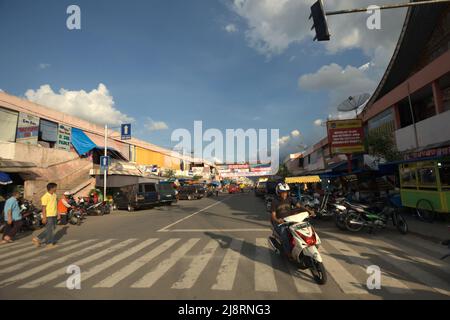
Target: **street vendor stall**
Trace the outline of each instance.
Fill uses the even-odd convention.
[[[437,212],[446,213],[450,213],[450,158],[440,158],[440,159],[416,161],[399,164],[400,189],[402,204],[407,207],[415,208],[419,216],[427,220],[433,220]]]

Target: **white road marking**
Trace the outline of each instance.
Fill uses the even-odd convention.
[[[44,256],[45,252],[41,251],[35,252],[35,253],[40,256],[34,258],[32,257],[27,257],[26,256],[27,260],[20,263],[16,261],[14,263],[12,266],[4,268],[0,268],[0,274],[3,274],[12,272],[16,272],[26,266],[33,263],[40,262],[52,257],[45,255]],[[88,243],[95,241],[96,240],[90,240],[83,242],[74,244],[70,246],[63,248],[66,250],[56,250],[59,252],[63,252],[75,249]],[[3,262],[8,262],[8,265],[13,260],[14,260],[18,259],[16,258],[12,259]],[[21,257],[21,259],[23,258],[25,257]]]
[[[255,281],[255,290],[258,291],[276,292],[278,290],[275,278],[274,269],[272,263],[271,257],[271,253],[268,246],[267,238],[257,238],[256,241],[255,264],[255,275],[254,273]]]
[[[64,256],[51,261],[16,275],[9,277],[5,279],[0,282],[0,287],[4,287],[9,285],[13,283],[27,278],[35,274],[45,270],[49,270],[56,265],[66,262],[70,259],[84,254],[90,251],[95,250],[110,243],[115,239],[109,239],[104,241],[103,241],[83,249]]]
[[[269,226],[268,228],[256,228],[226,229],[178,229],[162,230],[157,231],[159,232],[228,232],[266,232],[270,231],[270,230]]]
[[[318,284],[316,284],[312,276],[313,275],[307,276],[306,273],[307,272],[311,273],[308,269],[304,270],[297,270],[293,264],[294,263],[288,262],[287,261],[287,266],[293,280],[296,288],[299,293],[320,293],[322,292]]]
[[[367,267],[374,264],[369,260],[351,248],[347,245],[341,242],[329,239],[327,239],[327,244],[328,244],[337,250],[341,252],[341,254],[347,257],[351,262],[360,267],[366,271]],[[382,272],[381,284],[382,288],[385,287],[389,291],[393,293],[401,293],[403,294],[408,293],[408,294],[412,293],[411,289],[402,282],[390,276],[385,272],[380,265],[381,274]],[[369,250],[367,251],[374,253],[373,251]]]
[[[119,254],[101,263],[96,265],[87,271],[82,271],[81,277],[83,282],[115,264],[140,251],[146,247],[152,244],[159,239],[154,238],[146,240],[139,244],[126,250],[126,251]],[[65,281],[55,286],[56,287],[66,287]]]
[[[188,289],[192,287],[199,277],[212,257],[219,245],[219,243],[215,240],[211,240],[200,253],[198,256],[194,257],[187,271],[182,275],[180,279],[172,285],[172,288],[177,289]]]
[[[129,264],[106,278],[93,286],[95,288],[111,288],[119,282],[124,279],[143,266],[155,258],[159,255],[167,250],[181,239],[170,239],[165,242],[152,250],[148,253],[138,258]]]
[[[185,220],[195,215],[204,211],[221,203],[227,200],[233,196],[228,196],[228,197],[220,201],[218,201],[204,208],[193,213],[166,226],[159,230],[158,231],[158,232],[165,231],[169,228],[179,223],[180,222]]]
[[[30,242],[28,246],[27,247],[16,250],[6,253],[0,255],[0,260],[1,260],[8,257],[16,255],[20,253],[31,251],[35,251],[40,249],[38,248],[37,248]]]
[[[367,283],[362,284],[358,280],[354,278],[352,274],[338,262],[335,258],[330,255],[323,245],[320,248],[320,250],[325,268],[327,271],[328,275],[331,275],[342,291],[347,294],[368,294],[367,290],[362,287]]]
[[[170,255],[170,257],[164,260],[157,265],[155,269],[148,273],[135,283],[130,286],[133,288],[149,288],[159,279],[171,268],[184,256],[185,256],[188,251],[201,239],[198,238],[190,239],[181,246]]]
[[[127,246],[131,243],[136,241],[138,239],[128,239],[108,248],[98,252],[92,255],[77,261],[70,263],[72,264],[81,267],[84,265],[96,260],[109,254],[113,252],[121,249]],[[38,287],[59,277],[66,275],[66,266],[57,270],[47,274],[39,278],[18,287],[21,288],[34,288]]]
[[[410,276],[438,292],[445,295],[450,295],[450,286],[449,282],[437,277],[432,274],[421,269],[415,266],[412,261],[401,257],[381,248],[374,248],[373,243],[371,243],[367,240],[363,238],[357,240],[359,241],[371,245],[373,249],[379,253],[378,256],[381,259],[403,271]]]
[[[28,241],[25,243],[14,241],[16,242],[11,243],[1,244],[0,247],[0,252],[4,252],[13,249],[21,248],[27,246],[27,247],[31,245],[31,242],[28,242]]]
[[[240,252],[243,244],[243,239],[233,239],[229,247],[226,251],[225,255],[217,275],[216,282],[212,287],[212,290],[232,290],[234,283],[240,256]]]
[[[22,260],[27,259],[27,260],[35,256],[41,255],[42,257],[43,250],[37,250],[37,249],[34,251],[29,253],[23,254],[19,256],[4,260],[0,260],[0,266],[2,266],[14,263],[15,264]],[[75,240],[69,240],[59,245],[65,247],[69,244],[76,242],[78,242]],[[69,248],[73,248],[73,247],[81,244],[79,243],[76,244],[72,246],[69,246]],[[0,269],[0,273],[2,273],[3,269]]]

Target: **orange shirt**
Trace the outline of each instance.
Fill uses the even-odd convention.
[[[63,202],[63,198],[61,198],[58,202],[57,206],[57,210],[59,214],[67,214],[68,209],[64,203]]]

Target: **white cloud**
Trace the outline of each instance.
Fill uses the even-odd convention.
[[[154,121],[153,119],[149,118],[147,118],[147,122],[145,123],[145,127],[150,131],[159,131],[168,129],[168,126],[165,122],[161,121]]]
[[[331,104],[335,105],[339,103],[349,96],[366,92],[371,93],[375,88],[377,83],[370,76],[369,68],[367,64],[359,68],[347,65],[345,68],[335,63],[331,63],[333,64],[322,66],[319,70],[314,73],[306,74],[302,75],[299,79],[299,85],[301,89],[311,91],[321,91],[329,93]]]
[[[321,119],[317,119],[313,122],[315,126],[322,126],[323,120]]]
[[[0,92],[4,92],[4,90],[0,89]]]
[[[51,65],[52,64],[44,63],[40,63],[38,66],[39,69],[42,70],[49,68]]]
[[[248,44],[262,54],[269,56],[280,54],[293,44],[305,41],[312,41],[313,33],[310,29],[313,21],[308,19],[310,14],[310,7],[316,0],[299,1],[295,0],[233,0],[230,8],[246,22],[248,27],[245,32]],[[366,26],[367,13],[361,13],[329,16],[328,20],[331,36],[331,41],[325,43],[326,51],[333,53],[343,50],[355,48],[361,48],[369,57],[374,57],[376,51],[385,48],[384,52],[379,52],[381,58],[387,63],[397,40],[405,15],[406,9],[384,10],[381,17],[381,30],[369,30]],[[366,7],[373,4],[373,0],[328,0],[325,4],[325,10],[330,11],[343,9]],[[392,3],[392,0],[378,0],[378,5]]]
[[[288,135],[280,137],[279,140],[279,149],[281,160],[289,154],[298,152],[303,151],[306,147],[303,136],[299,130],[295,129]]]
[[[291,132],[291,136],[293,137],[297,137],[300,136],[300,131],[298,130],[294,130]]]
[[[58,92],[54,92],[48,84],[42,86],[36,90],[30,89],[26,91],[25,96],[28,100],[48,107],[86,120],[98,124],[107,124],[118,125],[125,122],[133,122],[134,119],[121,112],[115,107],[113,98],[104,84],[100,83],[97,88],[87,92],[85,90],[71,91],[61,88]]]
[[[234,33],[238,31],[237,27],[235,26],[237,25],[232,24],[228,24],[224,29],[229,33]]]

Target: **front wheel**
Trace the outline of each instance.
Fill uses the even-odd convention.
[[[405,218],[400,214],[396,214],[396,215],[395,219],[396,227],[401,234],[407,234],[408,232],[408,226]]]
[[[335,216],[335,224],[339,230],[345,231],[347,230],[345,221],[346,217],[344,213],[336,213]]]
[[[324,285],[327,281],[327,274],[323,263],[315,260],[312,261],[312,266],[310,269],[314,279],[317,284]]]
[[[135,210],[133,206],[130,204],[129,204],[127,208],[128,212],[133,212]]]
[[[347,230],[351,231],[352,232],[357,232],[361,230],[364,226],[364,220],[361,215],[361,214],[354,212],[352,212],[348,214],[346,218],[345,223]]]
[[[416,213],[419,219],[427,222],[431,223],[435,220],[436,214],[436,213],[432,204],[429,200],[425,199],[421,199],[417,202],[416,207]]]

